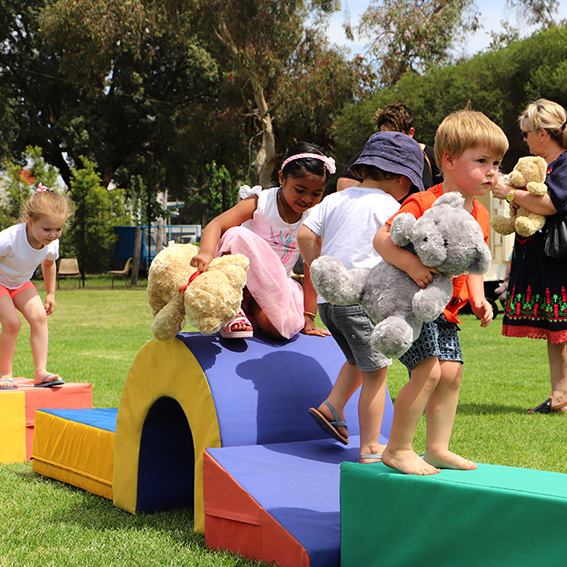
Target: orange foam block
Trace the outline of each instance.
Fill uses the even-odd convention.
[[[25,429],[24,456],[27,461],[31,459],[36,409],[73,409],[92,408],[92,385],[85,383],[66,383],[63,387],[47,388],[35,388],[32,379],[16,378],[18,390],[9,392],[0,392],[0,397],[12,393],[24,394],[25,402],[25,412],[22,425]],[[0,411],[0,420],[4,424],[4,412]],[[5,462],[0,458],[0,462]]]

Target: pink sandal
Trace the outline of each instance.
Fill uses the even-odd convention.
[[[246,316],[242,310],[237,315],[235,319],[228,324],[221,328],[220,333],[222,338],[249,338],[253,337],[253,329],[252,325],[249,320]],[[233,331],[232,328],[237,324],[241,324],[243,323],[249,327],[249,330],[237,330]]]

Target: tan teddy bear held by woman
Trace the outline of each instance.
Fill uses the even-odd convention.
[[[517,190],[526,190],[535,195],[544,195],[547,191],[547,187],[544,182],[546,177],[547,163],[543,158],[529,156],[521,158],[507,178],[507,183]],[[520,206],[515,215],[510,217],[496,216],[491,219],[490,223],[493,229],[500,234],[505,235],[512,234],[515,230],[520,236],[529,237],[545,226],[546,217],[529,211]],[[509,194],[513,195],[514,189]]]

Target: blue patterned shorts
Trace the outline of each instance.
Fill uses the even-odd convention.
[[[430,357],[436,356],[439,361],[455,361],[463,363],[462,353],[458,336],[459,327],[454,323],[448,322],[443,315],[442,315],[433,322],[423,323],[421,332],[418,338],[412,345],[399,359],[410,371],[420,362]]]
[[[392,360],[384,356],[370,345],[370,338],[375,325],[360,305],[340,306],[327,303],[317,305],[321,319],[336,341],[350,364],[355,364],[360,371],[371,372],[392,364]]]

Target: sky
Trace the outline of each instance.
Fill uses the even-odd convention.
[[[490,30],[499,31],[501,20],[509,20],[513,26],[519,26],[514,14],[506,10],[506,0],[476,0],[477,9],[482,13],[481,19],[483,28],[470,37],[466,45],[465,55],[471,56],[487,47],[491,42]],[[334,43],[350,48],[353,53],[364,53],[364,44],[347,40],[341,27],[344,20],[344,12],[337,12],[330,21],[328,35]],[[343,10],[347,5],[351,16],[351,22],[354,28],[360,16],[369,5],[370,0],[342,0]],[[560,0],[558,12],[554,16],[555,20],[567,19],[567,0]],[[530,29],[526,28],[526,35],[530,35]]]

